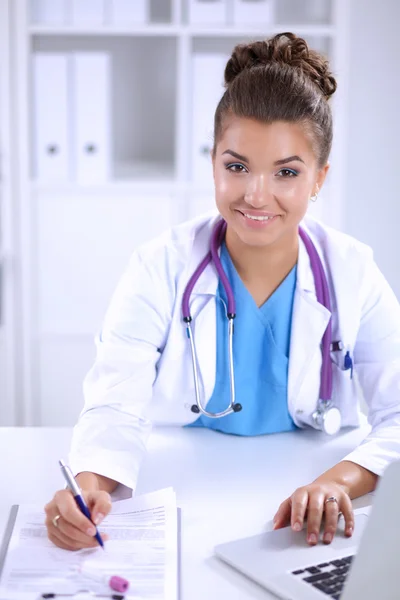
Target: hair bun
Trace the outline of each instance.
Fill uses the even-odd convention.
[[[269,40],[257,41],[247,44],[238,44],[234,49],[225,69],[225,84],[227,88],[242,71],[273,63],[286,65],[299,69],[317,85],[326,99],[330,98],[336,90],[337,86],[336,80],[331,73],[328,60],[317,52],[309,48],[307,42],[303,39],[290,32],[277,34]]]

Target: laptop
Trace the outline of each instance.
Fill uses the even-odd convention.
[[[360,509],[355,516],[355,526],[352,538],[344,537],[344,519],[340,517],[337,535],[329,546],[320,542],[311,548],[307,543],[304,532],[293,532],[290,527],[222,544],[215,547],[215,555],[280,598],[287,600],[374,600],[400,600],[400,534],[399,517],[400,483],[400,461],[395,461],[388,466],[378,484],[372,508]]]

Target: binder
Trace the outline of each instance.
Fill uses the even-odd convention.
[[[72,16],[72,23],[76,25],[104,25],[105,21],[105,0],[71,0]]]
[[[144,24],[149,21],[149,0],[111,0],[111,22],[114,24]]]
[[[66,0],[32,0],[31,5],[31,19],[33,23],[44,24],[65,24],[67,20],[67,11]]]
[[[70,178],[70,155],[68,90],[70,81],[70,65],[69,58],[66,54],[36,53],[33,57],[33,81],[34,129],[33,133],[34,145],[34,166],[35,176],[39,179],[55,181],[64,181]]]
[[[273,21],[273,11],[272,0],[233,0],[233,14],[234,24],[238,26],[253,25],[263,26],[271,24]]]
[[[212,186],[212,163],[210,152],[213,146],[213,132],[215,111],[224,91],[224,71],[228,57],[221,53],[195,53],[192,58],[192,128],[192,179],[207,186]]]
[[[73,58],[73,71],[74,75],[73,94],[74,145],[73,172],[77,181],[83,183],[98,183],[106,181],[110,178],[111,163],[110,154],[111,147],[110,82],[110,56],[106,53],[98,52],[94,53],[88,52],[86,53],[74,53]]]
[[[322,2],[319,0],[309,0],[306,4],[305,9],[302,14],[302,18],[305,23],[320,24],[329,24],[331,20],[331,15],[333,11],[332,6],[330,2]]]
[[[189,22],[192,24],[206,24],[225,25],[227,22],[227,0],[189,0]]]

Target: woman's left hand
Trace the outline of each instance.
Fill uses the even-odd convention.
[[[307,515],[307,540],[310,545],[315,545],[319,541],[322,517],[325,516],[323,540],[326,544],[331,542],[336,532],[339,514],[342,513],[345,520],[345,536],[351,537],[354,527],[354,517],[351,500],[345,488],[334,482],[316,482],[299,488],[281,504],[274,518],[274,530],[290,525],[294,531],[301,531]],[[336,500],[327,500],[331,498]]]

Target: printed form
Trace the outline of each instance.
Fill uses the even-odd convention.
[[[64,594],[72,594],[72,596],[60,596],[60,600],[74,598],[95,598],[97,594],[104,594],[103,598],[111,598],[114,593],[107,584],[94,581],[81,574],[82,565],[105,575],[122,577],[130,581],[130,587],[123,597],[127,599],[148,600],[178,600],[178,523],[175,491],[170,488],[134,498],[113,503],[112,511],[100,525],[100,531],[108,534],[109,538],[105,543],[105,551],[100,547],[72,552],[57,548],[47,538],[43,508],[26,504],[19,507],[2,573],[0,585],[0,600],[26,599],[37,600],[45,593]],[[83,591],[92,592],[85,595]]]

